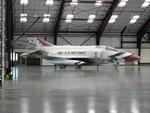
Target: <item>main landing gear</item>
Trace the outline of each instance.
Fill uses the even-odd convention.
[[[81,69],[81,65],[76,65],[76,69]]]
[[[60,69],[63,70],[68,66],[66,65],[59,65],[55,65],[55,70],[57,67],[58,66],[59,66]],[[81,69],[81,65],[76,65],[76,69]]]
[[[117,71],[119,66],[120,65],[118,61],[116,60],[112,60],[114,66]]]
[[[66,68],[66,65],[59,65],[60,69],[62,69],[62,70]]]

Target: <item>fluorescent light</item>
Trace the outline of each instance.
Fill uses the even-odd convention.
[[[110,19],[108,23],[115,23],[116,19]]]
[[[118,5],[118,7],[123,7],[128,3],[124,2],[120,2]]]
[[[46,3],[46,5],[53,5],[54,1],[53,3],[53,0],[47,0]]]
[[[27,22],[27,14],[21,14],[20,17],[20,22],[24,23]]]
[[[150,0],[145,0],[141,6],[143,8],[145,8],[149,6],[150,4]]]
[[[142,5],[141,7],[144,8],[148,7],[150,4],[150,2],[145,1]]]
[[[117,19],[118,17],[118,15],[113,15],[112,14],[111,19]]]
[[[95,15],[89,15],[89,17],[87,21],[87,23],[92,23],[93,22],[95,17],[97,16]]]
[[[130,21],[129,23],[132,24],[136,23],[136,22],[140,17],[140,15],[134,15]]]
[[[123,7],[127,4],[128,0],[121,0],[119,4],[118,3],[118,7]]]
[[[49,23],[50,19],[49,20],[50,14],[44,14],[43,23]]]
[[[20,20],[20,22],[25,23],[27,22],[27,18],[25,17],[21,17]]]
[[[68,19],[64,21],[66,22],[64,23],[71,23],[73,21],[69,19]]]
[[[69,13],[66,17],[65,23],[71,23],[72,20],[74,15],[70,14]]]
[[[72,19],[74,15],[70,14],[69,13],[66,17],[66,19]]]
[[[98,7],[102,5],[102,0],[96,0],[95,6]]]
[[[92,23],[93,21],[93,19],[89,19],[88,18],[87,23]]]
[[[22,14],[19,16],[23,17],[27,17],[27,14]]]
[[[49,18],[43,18],[43,23],[49,23]]]
[[[135,19],[139,19],[140,17],[140,15],[136,15],[131,18]]]
[[[129,23],[132,24],[136,23],[137,19],[131,19]]]
[[[96,109],[90,109],[92,108],[88,109],[88,113],[96,113],[95,110]]]
[[[94,15],[89,15],[89,19],[93,19],[97,16]]]
[[[50,17],[50,14],[44,14],[44,17]]]
[[[112,15],[108,23],[115,23],[115,22],[118,17],[118,15]]]
[[[74,6],[78,5],[78,0],[71,0],[73,1],[69,4],[72,6]]]
[[[28,4],[28,0],[21,0],[20,4],[23,5],[27,5]]]

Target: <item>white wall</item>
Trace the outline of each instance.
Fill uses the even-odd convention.
[[[118,48],[122,47],[121,46],[120,44],[121,40],[120,36],[116,35],[118,36],[110,36],[106,35],[108,36],[102,36],[102,38],[100,40],[100,45],[105,45],[112,46]],[[79,35],[73,34],[75,35],[70,36],[72,35],[62,35],[64,38],[72,44],[75,45],[79,45],[89,38],[91,36],[87,34],[88,35],[84,34],[86,35]],[[96,43],[96,39],[94,35],[92,38],[85,43],[83,44],[86,45],[95,45]],[[66,42],[63,38],[59,37],[57,39],[58,45],[63,45],[68,44],[66,45],[70,44]],[[124,41],[136,41],[136,37],[129,37],[125,36],[124,39]],[[124,48],[136,48],[136,44],[132,44],[134,43],[130,44],[124,44]]]
[[[150,63],[150,49],[142,49],[141,53],[141,57],[142,57],[141,63]]]
[[[150,49],[142,49],[141,52],[141,59],[142,57],[141,62],[142,63],[150,63]],[[128,51],[134,53],[138,55],[138,49],[125,49],[123,50]]]
[[[63,37],[73,45],[80,45],[86,40],[90,37],[87,36],[87,37],[82,36],[84,37],[71,37],[65,36],[67,37]],[[57,39],[57,44],[60,45],[68,45],[70,44],[66,42],[63,38],[59,37]],[[90,39],[85,43],[82,45],[95,45],[95,37],[93,37]]]

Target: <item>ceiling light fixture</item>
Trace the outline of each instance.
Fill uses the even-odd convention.
[[[140,15],[136,15],[131,18],[135,19],[139,19],[140,17]]]
[[[46,3],[46,5],[53,5],[54,1],[52,0],[47,0]]]
[[[145,0],[141,6],[143,8],[145,8],[149,6],[150,4],[150,0]]]
[[[50,17],[50,14],[44,14],[44,17]]]
[[[110,19],[108,23],[115,23],[116,19]]]
[[[113,24],[111,23],[115,23],[115,22],[118,17],[118,15],[112,15],[108,23]]]
[[[136,22],[140,17],[140,15],[134,15],[129,22],[131,24],[137,23]]]
[[[71,20],[65,20],[65,23],[71,23],[73,21]]]
[[[97,16],[94,15],[89,15],[89,19],[93,19]]]
[[[71,23],[74,16],[75,15],[69,14],[66,16],[66,18],[65,22],[67,23]]]
[[[98,7],[100,7],[102,4],[103,0],[96,0],[95,6]]]
[[[121,0],[119,4],[118,3],[118,7],[122,7],[126,6],[126,5],[128,1],[129,0]]]
[[[131,19],[129,23],[132,24],[136,23],[137,19]]]
[[[66,19],[72,19],[74,15],[70,14],[69,13],[66,17]]]
[[[92,23],[96,17],[96,15],[89,15],[89,17],[87,21],[87,23]]]
[[[27,5],[28,4],[28,0],[21,0],[20,3],[22,5]]]
[[[25,23],[27,22],[27,14],[21,14],[20,17],[21,15],[20,20],[20,22]]]
[[[50,18],[50,14],[44,14],[43,23],[49,23],[50,19],[48,18]]]
[[[93,20],[91,19],[92,20],[88,19],[87,22],[88,23],[93,23]]]
[[[112,15],[111,18],[113,19],[117,19],[118,17],[118,15]]]
[[[48,18],[43,18],[43,23],[49,23],[50,19]]]
[[[74,6],[78,5],[78,0],[71,0],[73,1],[69,4],[72,6]]]

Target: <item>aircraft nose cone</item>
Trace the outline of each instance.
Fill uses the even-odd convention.
[[[141,60],[141,57],[138,56],[134,54],[131,55],[124,58],[125,60],[125,61],[129,62],[130,61],[137,61]]]

